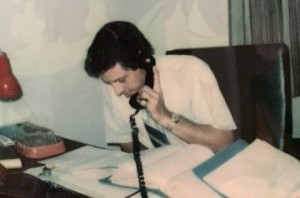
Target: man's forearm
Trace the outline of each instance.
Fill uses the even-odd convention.
[[[205,146],[209,148],[214,152],[216,152],[222,149],[231,143],[232,143],[233,139],[233,132],[229,130],[230,131],[220,130],[215,128],[209,125],[204,125],[195,123],[183,117],[181,117],[178,123],[174,124],[173,125],[171,132],[172,133],[186,142],[189,143],[199,144]],[[171,118],[168,123],[172,122]]]

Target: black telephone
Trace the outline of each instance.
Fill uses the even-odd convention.
[[[146,71],[146,77],[145,84],[152,88],[154,84],[154,74],[152,69],[155,64],[155,60],[153,56],[150,56],[146,58],[145,59],[143,63],[142,62],[140,67]],[[136,109],[143,109],[144,107],[137,101],[137,97],[138,93],[137,93],[131,97],[129,101],[130,106]]]
[[[129,103],[132,107],[136,109],[135,113],[133,113],[130,117],[130,125],[132,130],[133,148],[133,153],[136,166],[139,184],[140,193],[142,198],[148,198],[146,184],[145,182],[142,163],[140,156],[140,152],[141,146],[139,141],[138,136],[139,129],[137,128],[134,116],[139,112],[139,110],[144,108],[137,100],[137,93],[130,98]],[[145,58],[143,63],[141,63],[140,67],[146,70],[146,75],[145,84],[152,88],[154,84],[153,70],[152,69],[155,64],[155,60],[153,56],[150,56]]]

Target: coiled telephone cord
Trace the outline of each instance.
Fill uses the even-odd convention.
[[[136,166],[138,179],[141,196],[143,198],[148,198],[146,185],[143,171],[143,167],[140,155],[141,146],[138,136],[139,130],[136,125],[136,122],[134,117],[139,111],[140,110],[136,110],[130,117],[130,125],[132,130],[133,148],[133,155]]]

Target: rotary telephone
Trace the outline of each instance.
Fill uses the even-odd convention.
[[[142,162],[140,156],[140,146],[141,146],[139,141],[138,136],[139,129],[137,128],[134,116],[139,112],[139,110],[144,108],[137,100],[137,98],[138,94],[134,94],[130,99],[129,102],[130,106],[136,109],[135,113],[133,113],[130,117],[130,124],[132,131],[133,149],[133,153],[137,171],[139,184],[139,187],[142,198],[147,198],[147,190],[144,177]],[[152,88],[154,84],[154,74],[152,69],[155,64],[155,60],[153,56],[149,56],[141,63],[140,68],[145,69],[146,73],[145,85],[147,85]]]

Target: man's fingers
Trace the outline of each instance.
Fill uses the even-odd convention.
[[[156,93],[151,89],[147,87],[145,87],[141,90],[143,91],[140,91],[139,96],[140,99],[144,99],[148,100],[152,97],[156,98],[154,97],[156,97]]]
[[[149,100],[143,99],[139,99],[138,101],[140,104],[141,105],[145,107],[147,107],[148,101]]]

